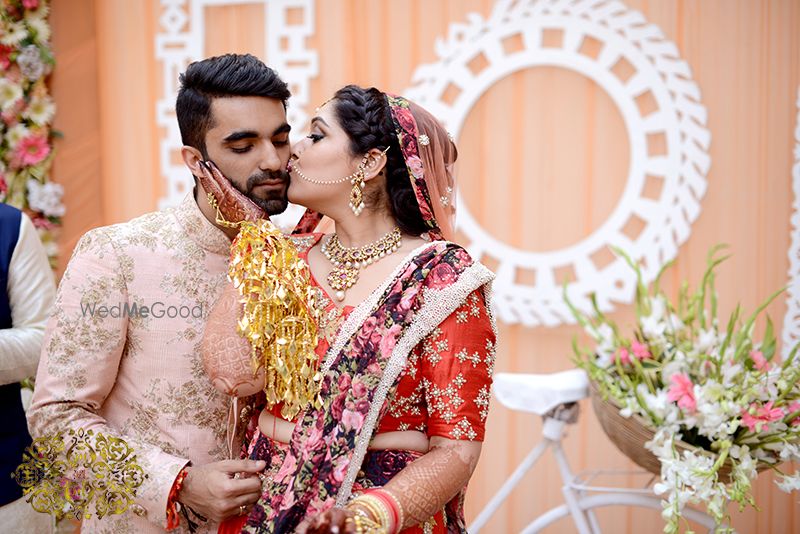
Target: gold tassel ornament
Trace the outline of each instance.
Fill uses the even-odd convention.
[[[242,297],[243,310],[237,329],[249,342],[252,348],[252,362],[254,373],[263,368],[265,377],[264,390],[269,408],[283,402],[281,415],[289,421],[309,405],[318,406],[318,392],[322,374],[316,371],[318,358],[316,354],[318,316],[317,305],[318,293],[311,284],[308,266],[298,255],[294,243],[266,218],[255,222],[244,221],[238,224],[239,233],[232,245],[228,276]]]

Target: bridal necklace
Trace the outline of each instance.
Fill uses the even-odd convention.
[[[322,246],[321,251],[334,267],[328,275],[327,280],[331,288],[336,291],[335,295],[338,301],[344,301],[346,290],[353,286],[358,280],[359,272],[361,268],[365,267],[398,250],[402,244],[400,228],[396,227],[376,241],[359,247],[344,247],[335,233],[329,236]]]

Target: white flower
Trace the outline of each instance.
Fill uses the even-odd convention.
[[[720,340],[715,329],[711,328],[707,330],[700,330],[695,347],[698,353],[708,353],[719,344]]]
[[[51,30],[49,25],[46,19],[37,16],[35,17],[29,17],[27,20],[29,27],[34,30],[37,35],[37,39],[41,42],[45,42],[49,41],[51,34]]]
[[[783,461],[800,461],[800,444],[786,442],[788,443],[783,443],[779,453],[780,457]]]
[[[18,102],[23,96],[23,91],[21,85],[11,82],[7,77],[0,77],[0,107],[4,112],[9,111],[14,109]]]
[[[62,217],[65,213],[65,207],[61,201],[63,194],[63,187],[59,184],[51,182],[41,184],[37,181],[33,179],[29,179],[27,183],[28,189],[28,202],[31,209],[41,212],[46,216]]]
[[[10,149],[13,149],[19,142],[21,140],[29,135],[30,131],[25,124],[20,123],[8,129],[5,136]]]
[[[613,356],[615,348],[614,343],[614,335],[613,330],[608,324],[604,323],[597,328],[597,332],[593,336],[597,343],[596,353],[597,357],[596,364],[604,368],[609,367],[614,361]]]
[[[29,80],[36,81],[44,75],[45,70],[45,66],[41,58],[41,53],[39,49],[36,45],[27,45],[22,49],[17,58],[17,62],[23,75]]]
[[[722,382],[724,386],[729,387],[734,384],[735,379],[739,378],[741,373],[743,372],[743,368],[741,364],[737,363],[733,365],[723,363],[721,367],[722,369]]]
[[[781,490],[787,493],[800,490],[800,470],[792,475],[781,475],[780,480],[776,480],[776,483]]]
[[[667,325],[663,321],[666,308],[666,304],[663,296],[660,295],[650,300],[651,310],[649,315],[640,318],[640,323],[642,331],[647,338],[651,340],[661,340]]]
[[[53,101],[48,95],[43,98],[36,98],[32,99],[28,107],[22,114],[23,117],[29,119],[38,125],[46,125],[53,119],[55,112],[55,105]]]
[[[667,390],[661,389],[657,390],[655,394],[651,393],[645,385],[640,383],[636,388],[639,394],[652,414],[663,421],[668,419],[669,412],[675,411],[677,416],[677,410],[673,410],[674,404],[668,401]]]
[[[16,46],[28,36],[28,30],[22,22],[11,22],[6,25],[5,31],[1,37],[0,35],[0,43],[11,46]]]
[[[663,339],[667,325],[659,318],[652,315],[640,318],[640,324],[644,335],[651,341],[659,341]]]

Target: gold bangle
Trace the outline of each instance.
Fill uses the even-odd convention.
[[[362,510],[353,509],[354,514],[352,517],[354,525],[356,529],[356,534],[387,534],[387,531],[379,525],[367,517],[367,514]]]
[[[353,511],[356,518],[364,524],[368,529],[363,532],[373,534],[389,534],[391,531],[391,519],[389,513],[378,499],[374,498],[367,498],[367,495],[361,495],[347,504],[346,509]],[[355,525],[358,527],[358,520]],[[373,499],[378,502],[373,502]]]

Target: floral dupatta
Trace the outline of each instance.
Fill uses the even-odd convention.
[[[412,348],[458,307],[468,294],[480,287],[489,285],[494,275],[482,265],[474,261],[463,248],[452,243],[440,241],[425,245],[410,255],[411,259],[402,263],[383,291],[379,288],[370,298],[353,311],[341,327],[321,369],[324,375],[320,389],[321,408],[305,410],[295,427],[284,462],[254,507],[243,530],[249,533],[273,533],[292,532],[304,518],[347,502],[352,486],[379,421],[395,392],[408,355]]]

